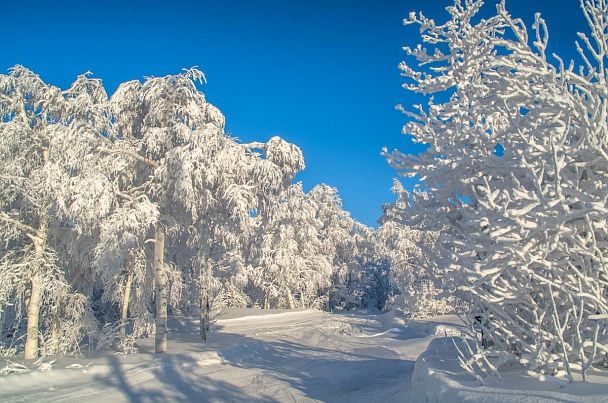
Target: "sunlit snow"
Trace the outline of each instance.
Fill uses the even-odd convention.
[[[296,402],[422,402],[426,401],[451,402],[510,402],[575,401],[604,402],[608,387],[593,376],[587,385],[575,384],[566,387],[525,377],[517,365],[503,369],[503,381],[482,386],[460,368],[452,344],[459,332],[459,319],[455,316],[441,316],[430,319],[405,322],[395,317],[392,312],[382,314],[361,311],[330,314],[315,310],[263,310],[234,308],[215,313],[209,342],[201,345],[197,321],[179,317],[170,317],[169,355],[154,355],[153,339],[140,339],[136,344],[140,354],[129,355],[115,354],[111,351],[93,356],[45,358],[38,363],[13,357],[3,366],[17,365],[18,372],[0,378],[0,400],[5,402],[46,401],[87,401],[106,402],[129,401],[195,401],[218,402],[233,401]]]

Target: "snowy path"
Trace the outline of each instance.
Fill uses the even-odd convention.
[[[109,355],[86,358],[63,357],[57,360],[50,372],[29,371],[21,374],[0,377],[0,401],[28,402],[33,401],[84,401],[109,402],[134,401],[223,401],[305,402],[316,401],[339,402],[402,402],[407,400],[415,360],[424,351],[431,340],[435,322],[407,329],[401,322],[386,315],[362,314],[331,314],[310,310],[275,312],[241,309],[233,309],[216,316],[209,343],[198,343],[198,324],[188,319],[172,318],[168,355],[159,356],[151,353],[153,339],[145,339],[139,345],[140,355]],[[455,318],[445,317],[447,329]],[[32,363],[24,362],[28,368],[35,368]],[[66,368],[75,364],[81,368]]]

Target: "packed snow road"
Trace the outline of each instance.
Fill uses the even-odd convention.
[[[435,318],[432,322],[419,322],[406,328],[403,322],[386,314],[343,313],[331,314],[313,310],[269,311],[246,309],[231,309],[220,313],[215,317],[209,341],[204,344],[199,341],[197,321],[173,316],[170,321],[169,355],[153,355],[153,338],[138,342],[139,354],[132,355],[99,354],[91,358],[62,357],[50,365],[42,365],[15,359],[10,361],[25,366],[21,373],[0,377],[0,401],[28,402],[33,401],[85,401],[108,402],[135,401],[139,402],[194,401],[212,402],[216,401],[313,402],[402,402],[407,401],[415,361],[435,336],[456,328],[454,317]]]

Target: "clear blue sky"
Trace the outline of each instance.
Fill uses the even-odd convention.
[[[209,101],[226,115],[228,133],[245,141],[262,140],[278,135],[300,146],[304,153],[307,169],[297,177],[307,191],[319,182],[339,188],[345,208],[359,221],[374,226],[381,213],[380,205],[395,200],[389,189],[396,174],[379,154],[383,146],[411,153],[421,150],[400,133],[407,118],[394,108],[397,103],[411,104],[412,98],[401,86],[403,80],[396,65],[406,57],[401,46],[415,44],[419,39],[416,27],[403,27],[402,20],[412,11],[420,11],[442,23],[448,17],[445,7],[454,3],[444,0],[238,0],[163,1],[105,0],[64,2],[31,0],[6,4],[2,7],[0,70],[3,74],[14,64],[21,64],[39,74],[44,81],[65,89],[79,75],[89,70],[102,79],[109,95],[124,81],[178,73],[183,68],[198,66],[206,75],[208,83],[200,87]],[[531,24],[537,10],[548,20],[552,50],[573,58],[575,32],[584,28],[584,20],[577,0],[509,0],[506,9]],[[492,13],[496,0],[486,1],[485,14]],[[403,181],[410,188],[413,181]]]

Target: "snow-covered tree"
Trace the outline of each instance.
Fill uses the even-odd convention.
[[[89,331],[84,323],[88,314],[87,297],[71,292],[77,274],[59,261],[54,245],[61,245],[69,229],[58,212],[57,195],[64,193],[56,174],[68,167],[55,164],[55,157],[64,153],[64,149],[55,143],[55,139],[73,133],[72,128],[84,124],[90,117],[88,112],[105,99],[105,92],[97,92],[78,84],[89,79],[82,75],[66,93],[55,87],[46,84],[34,73],[21,66],[15,66],[8,75],[0,75],[0,114],[2,118],[0,125],[0,235],[4,242],[0,249],[0,318],[3,340],[9,332],[12,338],[18,338],[23,308],[25,306],[27,327],[25,349],[25,358],[37,357],[41,350],[47,355],[70,347],[77,348],[83,333]]]
[[[301,182],[293,185],[281,196],[281,200],[270,220],[263,226],[262,255],[260,261],[253,274],[254,283],[263,290],[264,298],[263,306],[267,309],[271,307],[285,307],[293,309],[298,306],[319,308],[328,306],[332,291],[332,279],[341,266],[337,259],[337,249],[348,238],[353,222],[348,213],[344,211],[336,189],[325,185],[317,185],[307,193],[303,191]]]
[[[390,308],[399,310],[405,318],[423,318],[450,313],[460,310],[460,302],[454,295],[445,295],[442,288],[441,275],[437,265],[431,257],[437,243],[437,231],[423,231],[398,223],[409,198],[401,198],[407,194],[399,181],[395,180],[393,190],[398,196],[396,202],[383,206],[384,211],[381,220],[383,224],[377,231],[379,240],[383,244],[391,266],[391,281],[393,289],[390,300]],[[420,194],[423,198],[425,193]]]
[[[372,228],[357,222],[354,222],[346,240],[337,251],[338,268],[334,273],[332,280],[332,289],[330,303],[330,309],[339,308],[348,310],[358,308],[383,306],[383,302],[377,299],[377,295],[389,292],[380,283],[386,285],[387,275],[391,267],[376,237],[376,231]]]
[[[187,278],[193,284],[197,284],[201,310],[206,304],[206,295],[213,279],[211,256],[214,243],[227,250],[237,249],[255,222],[252,211],[264,212],[268,195],[279,191],[304,166],[300,149],[275,136],[265,143],[240,144],[224,133],[224,117],[196,88],[195,82],[204,78],[200,70],[190,69],[178,75],[147,79],[144,83],[134,81],[122,84],[109,100],[107,113],[109,122],[100,127],[96,152],[107,156],[100,160],[103,166],[118,168],[104,170],[102,193],[110,189],[113,206],[102,220],[101,242],[113,247],[101,247],[100,268],[111,271],[110,279],[129,261],[137,267],[143,260],[126,256],[123,252],[131,250],[139,256],[143,244],[152,243],[152,264],[154,276],[157,352],[166,352],[166,320],[168,304],[167,275],[173,273],[169,269],[179,263],[183,269],[193,268],[197,279]],[[131,272],[127,270],[125,284],[130,284]],[[121,257],[112,264],[107,264],[117,257]],[[262,159],[256,149],[264,153]],[[174,280],[185,277],[179,274]],[[172,261],[164,263],[168,256]]]
[[[193,263],[198,275],[200,307],[208,308],[210,297],[222,294],[226,297],[231,293],[237,298],[245,300],[244,294],[235,291],[249,283],[252,263],[258,260],[260,251],[255,245],[261,227],[265,224],[276,208],[278,195],[290,184],[297,172],[304,168],[303,156],[299,148],[276,136],[271,138],[266,142],[257,142],[241,144],[224,135],[225,144],[222,150],[212,157],[206,171],[202,169],[198,174],[203,182],[191,182],[201,184],[202,190],[208,198],[191,211],[196,211],[196,218],[193,222],[197,229],[198,236],[193,236],[190,244],[195,245],[197,250]],[[201,327],[209,313],[201,308]],[[204,340],[206,335],[202,326],[201,331]]]
[[[307,198],[314,208],[316,225],[318,234],[319,248],[318,253],[325,256],[329,263],[329,267],[323,270],[323,274],[325,286],[319,285],[317,292],[317,305],[325,306],[330,311],[332,307],[332,301],[335,291],[336,282],[347,269],[346,263],[340,254],[348,245],[356,221],[351,217],[349,212],[343,209],[342,201],[336,188],[321,184],[313,187],[307,194]]]
[[[412,12],[406,24],[419,24],[423,41],[435,47],[430,50],[421,46],[405,50],[428,68],[415,69],[403,62],[400,67],[408,81],[405,88],[424,94],[440,94],[441,104],[430,100],[427,106],[410,110],[400,107],[411,119],[403,131],[429,148],[416,157],[397,152],[385,153],[391,165],[406,175],[419,175],[429,195],[402,193],[407,204],[397,216],[398,220],[440,233],[435,258],[449,287],[472,304],[471,321],[476,320],[495,349],[513,352],[520,362],[541,373],[573,379],[574,371],[580,371],[584,379],[589,366],[605,362],[608,350],[607,249],[606,204],[608,185],[606,178],[607,151],[606,56],[608,52],[608,4],[604,0],[580,2],[592,35],[579,34],[583,45],[576,45],[585,65],[575,70],[574,62],[567,66],[556,56],[556,67],[547,61],[548,30],[543,19],[537,13],[532,39],[523,22],[508,15],[504,3],[497,4],[497,14],[488,20],[475,18],[483,2],[467,0],[448,8],[452,19],[442,25]]]
[[[330,264],[325,255],[319,253],[319,237],[315,221],[315,214],[314,207],[308,201],[300,182],[289,187],[281,197],[282,200],[272,218],[262,229],[264,233],[260,265],[255,269],[254,281],[262,290],[264,294],[264,308],[276,307],[281,308],[286,307],[292,309],[296,307],[294,293],[299,294],[305,288],[316,290],[323,277],[323,272],[330,270]],[[302,295],[298,295],[298,299],[302,301]]]

